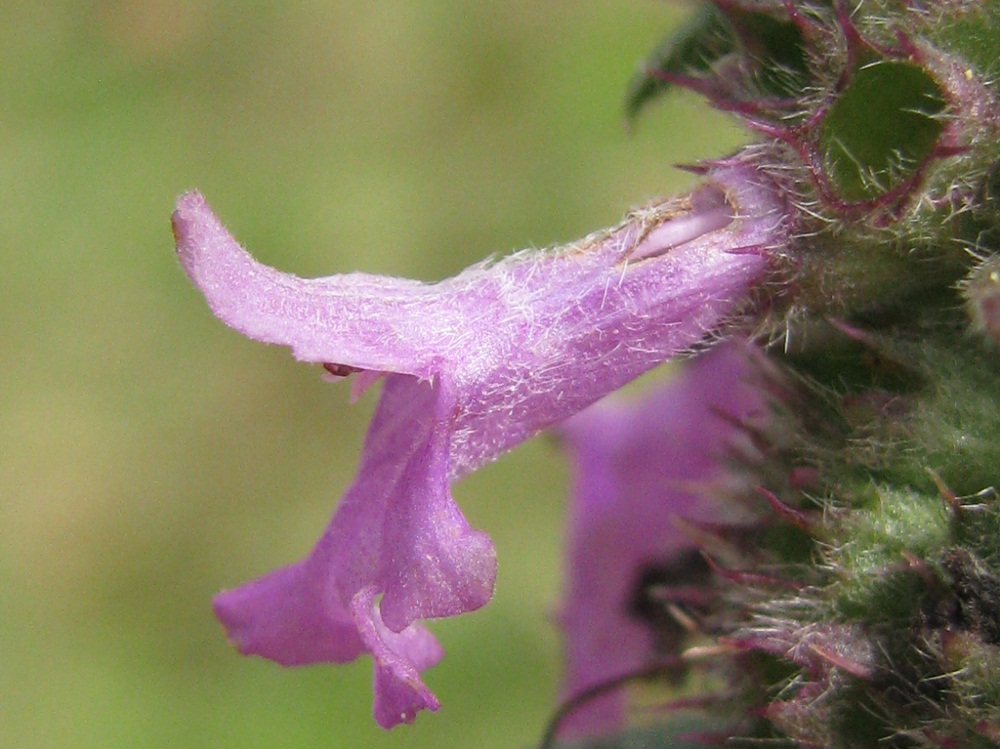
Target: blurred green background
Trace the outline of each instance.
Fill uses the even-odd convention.
[[[558,595],[564,468],[552,443],[538,439],[455,488],[471,523],[492,533],[501,566],[495,601],[478,613],[431,625],[448,650],[445,660],[426,675],[444,707],[388,734],[370,718],[370,663],[288,670],[231,651],[209,609],[211,594],[305,555],[352,475],[375,393],[351,407],[345,386],[325,384],[316,368],[295,363],[285,350],[248,342],[213,319],[174,261],[168,220],[176,194],[197,186],[238,238],[263,260],[304,276],[358,269],[435,280],[491,253],[566,241],[615,222],[629,206],[688,183],[671,165],[726,152],[739,136],[688,95],[660,104],[628,135],[621,115],[624,86],[640,60],[686,9],[650,0],[547,2],[408,0],[392,2],[42,2],[0,2],[0,326],[3,351],[0,390],[0,748],[47,747],[517,747],[535,742],[555,701],[559,644],[550,618]]]

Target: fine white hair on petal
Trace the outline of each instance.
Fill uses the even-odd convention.
[[[654,203],[629,215],[621,225],[549,251],[527,251],[477,265],[436,284],[354,273],[304,280],[258,263],[230,236],[199,194],[182,195],[173,222],[180,262],[219,319],[253,339],[289,346],[299,359],[326,365],[335,375],[353,373],[355,395],[381,377],[384,387],[362,452],[359,470],[323,535],[306,559],[215,598],[215,611],[239,649],[294,666],[314,662],[346,662],[367,651],[376,661],[376,717],[388,727],[438,703],[418,675],[440,657],[440,650],[418,620],[469,612],[490,600],[496,569],[495,551],[487,535],[471,527],[450,495],[451,482],[488,462],[520,442],[574,414],[672,356],[690,349],[746,303],[768,269],[767,251],[784,240],[779,193],[750,165],[736,161],[709,169],[705,183],[688,196]]]

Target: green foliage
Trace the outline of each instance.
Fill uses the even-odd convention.
[[[931,43],[953,51],[974,70],[982,71],[995,87],[1000,69],[1000,3],[995,0],[985,0],[978,2],[960,2],[952,4],[944,4],[944,17],[931,14],[929,23],[920,30]]]
[[[769,12],[731,6],[724,11],[714,5],[706,3],[694,13],[689,21],[669,35],[645,60],[629,85],[626,96],[626,116],[633,120],[650,100],[674,87],[678,78],[711,80],[713,70],[725,78],[739,70],[748,76],[746,95],[794,96],[809,84],[809,74],[804,43],[798,28],[792,23]]]
[[[841,412],[852,433],[842,455],[848,464],[862,468],[863,474],[882,484],[924,491],[935,489],[928,471],[933,471],[955,494],[973,494],[994,483],[996,466],[1000,464],[1000,417],[995,406],[1000,398],[999,359],[993,349],[967,333],[967,319],[958,308],[955,293],[923,307],[903,324],[894,320],[907,312],[906,306],[893,310],[893,322],[881,328],[872,327],[868,345],[856,344],[832,368],[828,354],[819,355],[808,370],[815,376],[825,376],[849,407]],[[852,379],[846,380],[841,373],[852,373]]]
[[[718,3],[646,64],[667,81],[640,81],[630,92],[630,114],[671,81],[705,94],[718,107],[733,112],[760,135],[760,168],[786,189],[799,238],[776,259],[784,292],[761,313],[760,329],[786,345],[772,353],[792,374],[796,439],[792,448],[773,452],[790,466],[807,465],[819,478],[807,488],[774,478],[782,472],[772,464],[762,482],[790,507],[750,548],[728,539],[739,551],[719,593],[721,610],[710,622],[723,641],[740,647],[730,684],[793,745],[844,749],[982,747],[1000,744],[1000,494],[1000,314],[1000,104],[996,82],[1000,73],[1000,1],[933,3]],[[787,668],[767,675],[753,669],[748,653],[773,657]]]
[[[883,627],[887,625],[908,628],[924,603],[925,581],[906,563],[909,558],[937,558],[948,545],[947,521],[940,498],[910,494],[902,496],[897,492],[884,495],[879,509],[852,513],[850,525],[838,534],[844,545],[826,558],[828,563],[840,572],[842,577],[831,589],[831,614],[841,621],[861,621],[871,626]]]
[[[682,74],[687,75],[707,72],[715,62],[735,49],[735,41],[731,29],[721,12],[713,5],[705,3],[685,22],[668,36],[649,54],[633,77],[627,89],[625,108],[626,115],[630,120],[635,118],[645,106],[660,94],[669,90],[673,85],[663,74]]]
[[[873,198],[894,188],[914,173],[930,154],[943,128],[943,121],[938,117],[945,105],[943,92],[930,74],[916,66],[908,63],[882,60],[864,65],[853,74],[848,84],[823,119],[819,132],[819,140],[829,174],[843,197],[851,201]]]

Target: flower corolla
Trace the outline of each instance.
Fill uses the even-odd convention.
[[[721,343],[697,358],[678,364],[674,376],[638,399],[608,398],[569,419],[557,428],[573,467],[573,489],[569,512],[565,596],[559,620],[564,631],[565,667],[563,698],[568,701],[595,692],[566,715],[559,727],[561,734],[598,733],[623,725],[625,701],[623,689],[600,690],[600,686],[677,659],[685,634],[681,617],[670,616],[671,606],[697,611],[710,599],[710,568],[700,555],[697,542],[678,520],[739,527],[757,520],[757,507],[744,501],[754,483],[757,446],[749,435],[770,425],[770,405],[766,387],[762,386],[761,354],[745,343],[734,341]]]
[[[493,545],[485,533],[471,527],[451,497],[451,483],[529,437],[579,411],[677,353],[689,348],[748,306],[752,289],[764,278],[770,253],[783,243],[787,230],[783,200],[771,181],[752,164],[736,160],[712,166],[692,193],[635,210],[619,226],[550,251],[524,251],[495,262],[476,265],[448,280],[432,283],[355,273],[306,280],[261,265],[236,243],[197,192],[183,195],[172,218],[178,254],[185,271],[223,322],[255,340],[289,346],[298,359],[322,364],[335,376],[353,375],[355,394],[382,378],[384,387],[364,444],[358,473],[314,549],[302,560],[216,597],[215,610],[237,649],[288,665],[350,661],[367,652],[374,657],[375,718],[384,728],[412,720],[420,709],[437,709],[438,701],[419,675],[441,658],[442,649],[420,620],[457,615],[483,606],[491,596],[497,567]]]

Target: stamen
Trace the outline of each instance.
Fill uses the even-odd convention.
[[[692,209],[690,213],[671,218],[650,232],[646,236],[630,253],[630,259],[641,260],[660,256],[671,250],[729,225],[734,220],[734,208],[727,200],[722,190],[715,186],[708,185],[696,191],[691,197]]]

